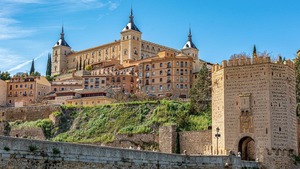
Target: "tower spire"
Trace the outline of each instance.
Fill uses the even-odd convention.
[[[188,37],[188,41],[192,41],[191,26],[189,26],[189,32]]]
[[[134,30],[140,32],[140,31],[134,23],[133,17],[134,18],[133,14],[133,10],[131,5],[130,14],[129,19],[130,17],[129,21],[125,27],[122,31],[130,30]]]
[[[131,23],[135,22],[133,20],[134,17],[133,14],[132,5],[131,7],[130,14],[129,19],[130,17],[130,23]]]
[[[197,48],[193,42],[192,43],[192,39],[191,26],[189,26],[188,39],[184,46],[183,45],[183,49],[188,48],[193,48],[197,49]]]
[[[61,34],[60,39],[64,39],[64,28],[62,24],[62,30],[60,36]]]

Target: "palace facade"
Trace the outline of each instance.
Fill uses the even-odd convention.
[[[198,50],[192,39],[191,29],[189,30],[188,39],[181,50],[174,49],[169,47],[147,41],[142,39],[142,33],[134,22],[134,18],[132,10],[131,10],[128,22],[122,30],[120,34],[120,39],[109,43],[80,51],[73,51],[69,44],[65,40],[63,27],[60,36],[60,38],[54,46],[52,54],[52,75],[58,76],[55,81],[63,81],[61,77],[65,77],[69,74],[81,74],[82,80],[82,90],[100,90],[105,86],[126,93],[135,93],[140,92],[157,96],[176,97],[188,98],[190,89],[194,78],[204,61],[198,59]],[[210,69],[212,64],[208,64]]]

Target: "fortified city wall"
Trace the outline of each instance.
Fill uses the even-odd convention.
[[[0,119],[3,120],[11,122],[14,121],[18,120],[27,121],[36,121],[34,120],[49,118],[49,116],[52,112],[56,111],[60,111],[61,109],[59,105],[42,105],[40,106],[33,106],[21,107],[17,107],[1,108],[0,111]]]
[[[68,168],[79,169],[102,168],[106,169],[121,168],[143,169],[158,168],[162,169],[185,168],[195,169],[198,168],[217,169],[225,167],[232,168],[240,168],[244,167],[253,168],[259,168],[258,163],[255,162],[243,161],[238,157],[234,156],[194,156],[171,154],[143,151],[125,149],[104,147],[99,147],[95,146],[65,143],[32,140],[26,139],[21,139],[6,137],[0,137],[0,166],[3,168],[34,168],[63,169]]]

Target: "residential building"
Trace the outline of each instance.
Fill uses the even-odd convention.
[[[44,96],[51,91],[51,85],[45,77],[41,76],[28,76],[24,77],[14,77],[10,79],[7,83],[7,94],[8,92],[7,100],[7,104],[10,106],[20,107],[25,106],[36,103],[42,102]]]

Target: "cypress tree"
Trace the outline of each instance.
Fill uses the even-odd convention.
[[[33,58],[31,67],[30,71],[30,75],[33,75],[35,71],[34,64],[34,60]]]
[[[253,50],[253,55],[251,56],[256,57],[257,57],[256,46],[257,45],[254,45]]]
[[[52,66],[51,59],[51,55],[49,52],[48,54],[47,66],[46,71],[46,76],[51,76],[51,70],[52,72],[51,68]]]

